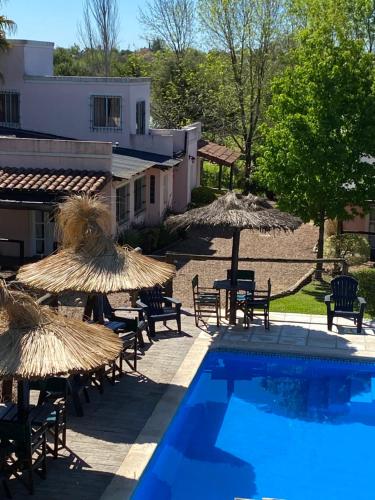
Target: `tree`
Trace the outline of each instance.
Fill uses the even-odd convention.
[[[227,133],[237,145],[243,153],[246,173],[246,177],[249,181],[254,159],[254,144],[257,138],[258,127],[262,116],[269,81],[273,71],[275,56],[278,52],[280,42],[286,32],[285,17],[285,8],[283,0],[255,0],[251,2],[247,0],[199,0],[199,13],[202,26],[206,33],[211,47],[224,54],[227,66],[225,73],[225,81],[226,93],[231,106],[227,120]]]
[[[117,47],[119,31],[119,17],[117,0],[85,0],[83,12],[83,20],[79,27],[79,35],[81,40],[89,55],[93,73],[110,76],[113,50]]]
[[[57,47],[54,51],[54,74],[64,76],[91,76],[91,69],[85,53],[78,45],[73,45],[72,47],[68,48]]]
[[[183,59],[177,59],[172,51],[168,50],[159,52],[155,55],[152,66],[151,74],[152,80],[152,106],[151,110],[154,124],[162,128],[177,128],[186,125],[190,122],[198,120],[202,120],[206,102],[204,93],[205,87],[199,85],[201,80],[199,77],[202,65],[206,57],[204,53],[190,49],[185,52]]]
[[[194,30],[194,17],[195,5],[194,0],[150,0],[146,2],[146,9],[139,9],[139,20],[148,31],[148,38],[150,42],[157,40],[164,42],[167,47],[180,59],[188,48],[192,46]]]
[[[375,52],[375,4],[374,0],[291,0],[290,6],[290,14],[294,17],[295,25],[300,27],[311,29],[318,29],[324,24],[334,31],[339,37],[343,35],[354,40],[361,40],[369,52]]]
[[[327,218],[343,220],[350,218],[357,213],[356,205],[368,209],[368,200],[375,198],[375,169],[364,160],[365,155],[375,155],[375,128],[374,63],[373,56],[365,51],[362,43],[348,39],[339,40],[328,29],[303,31],[299,39],[299,45],[291,52],[291,65],[274,81],[272,102],[267,115],[268,123],[262,130],[264,143],[260,149],[258,163],[259,168],[258,175],[264,183],[277,194],[280,207],[299,216],[306,222],[311,220],[319,227],[318,258],[323,257],[324,235],[324,222]]]
[[[0,50],[5,50],[8,48],[7,33],[11,33],[15,31],[16,27],[16,25],[14,21],[9,19],[4,15],[0,15]],[[0,0],[0,8],[5,2],[2,0]]]

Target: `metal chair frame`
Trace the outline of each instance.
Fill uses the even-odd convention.
[[[203,320],[203,318],[211,316],[213,311],[215,311],[216,317],[217,326],[221,325],[220,324],[220,292],[212,288],[208,287],[203,287],[199,286],[199,276],[195,275],[192,280],[193,300],[194,309],[195,321],[196,326],[199,326],[199,320]]]

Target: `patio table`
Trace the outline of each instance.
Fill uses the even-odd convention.
[[[236,292],[240,291],[244,291],[248,293],[253,294],[255,290],[256,283],[252,280],[237,280],[236,284],[237,285],[233,286],[230,279],[226,279],[222,280],[215,280],[213,284],[213,288],[219,290],[232,291]]]
[[[53,404],[46,403],[41,405],[35,406],[30,406],[30,410],[27,416],[27,420],[33,425],[34,422],[46,421],[47,419],[55,409]],[[0,422],[16,422],[18,419],[18,407],[16,403],[6,403],[4,404],[0,404]]]

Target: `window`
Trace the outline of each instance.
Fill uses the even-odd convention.
[[[136,103],[136,134],[143,135],[145,134],[145,101],[141,101]]]
[[[155,175],[151,175],[150,178],[150,204],[154,204],[155,202]]]
[[[2,91],[0,94],[0,124],[7,126],[19,126],[20,120],[20,97],[19,93],[7,91]]]
[[[146,201],[145,195],[146,189],[146,177],[144,176],[134,181],[134,211],[135,213],[139,213],[140,211],[144,210]]]
[[[46,215],[43,211],[37,210],[35,212],[35,253],[38,255],[45,255],[45,228],[46,230],[45,223],[45,215]]]
[[[164,175],[163,184],[163,188],[164,204],[167,205],[169,200],[168,199],[168,175]]]
[[[92,96],[92,125],[93,129],[121,129],[121,97],[107,96]]]
[[[129,218],[129,207],[130,209],[129,199],[130,195],[129,184],[126,184],[116,190],[116,221],[120,224],[126,222]]]

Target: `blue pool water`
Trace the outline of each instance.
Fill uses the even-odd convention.
[[[265,497],[293,500],[375,500],[375,364],[365,364],[313,359],[220,352],[212,352],[207,355],[169,428],[145,471],[133,496],[133,500],[232,500],[236,497],[258,499]]]

